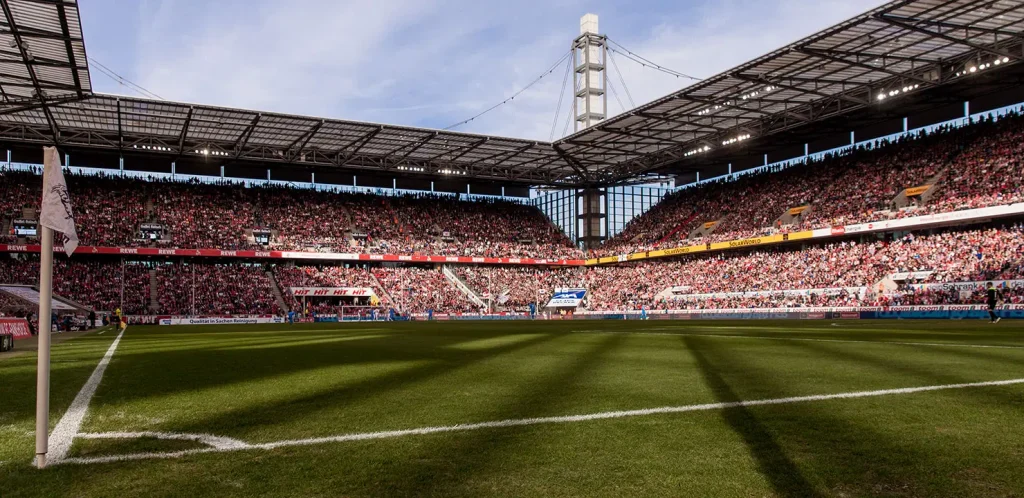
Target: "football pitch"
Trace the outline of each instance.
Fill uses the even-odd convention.
[[[42,471],[32,467],[35,372],[35,354],[0,357],[0,496],[616,496],[978,496],[1024,496],[1024,323],[972,321],[648,321],[357,323],[292,325],[129,327],[123,335],[109,329],[54,345],[52,359],[51,452],[59,461]]]

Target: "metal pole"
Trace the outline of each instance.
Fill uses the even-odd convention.
[[[125,270],[125,261],[123,257],[121,259],[122,266],[121,264],[121,276],[120,299],[120,308],[123,314],[125,313],[124,298],[124,292]]]
[[[189,266],[191,266],[192,272],[191,298],[191,311],[193,316],[196,316],[195,307],[195,265],[193,264]]]
[[[42,226],[40,274],[39,290],[40,294],[38,340],[36,407],[36,464],[39,469],[46,467],[46,457],[48,450],[50,347],[53,250],[53,230]]]

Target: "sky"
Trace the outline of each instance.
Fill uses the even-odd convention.
[[[546,141],[572,132],[569,91],[562,92],[565,64],[547,72],[564,55],[579,32],[579,18],[587,12],[600,16],[600,32],[632,52],[665,67],[700,78],[716,74],[882,4],[877,0],[544,0],[495,1],[489,0],[87,0],[79,3],[94,92],[141,96],[134,90],[99,71],[94,60],[158,96],[168,100],[341,119],[442,129],[471,117],[512,96],[543,74],[547,74],[509,103],[454,129],[461,131]],[[609,112],[613,115],[685,87],[693,81],[665,74],[613,54],[615,65],[609,76],[618,98],[609,95]],[[556,117],[560,94],[566,94]]]

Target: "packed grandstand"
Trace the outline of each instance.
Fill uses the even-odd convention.
[[[83,246],[72,258],[56,258],[54,292],[91,310],[121,309],[132,315],[226,315],[304,313],[365,313],[370,309],[416,315],[426,313],[522,313],[545,306],[557,288],[587,289],[579,310],[601,310],[827,307],[976,303],[984,281],[1005,281],[1010,303],[1024,303],[1024,294],[1014,281],[1024,279],[1024,228],[1013,210],[973,222],[829,237],[632,261],[625,255],[670,248],[835,227],[1015,205],[1024,200],[1024,118],[1012,111],[998,119],[979,119],[967,126],[948,126],[834,153],[825,158],[678,189],[598,249],[584,253],[536,207],[505,199],[463,199],[458,196],[400,195],[321,191],[287,187],[80,174],[67,176]],[[36,216],[40,187],[39,170],[9,169],[0,172],[0,210],[5,228],[0,284],[36,285],[40,261],[30,248],[34,240],[15,230],[15,220]],[[146,257],[140,248],[239,251],[289,251],[289,259],[190,257],[182,250]],[[354,298],[298,296],[293,289],[370,289]],[[30,312],[32,305],[0,291],[0,306],[7,313]],[[586,257],[620,255],[613,264],[585,264]],[[445,256],[442,263],[416,263],[414,256]],[[88,248],[134,248],[111,256]],[[368,255],[357,262],[334,257],[342,253]],[[451,256],[479,258],[480,264],[468,263]],[[502,258],[498,264],[483,264],[485,258]],[[396,260],[382,261],[384,255],[403,255]]]

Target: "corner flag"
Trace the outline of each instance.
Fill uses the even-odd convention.
[[[55,147],[44,147],[44,157],[43,192],[40,222],[42,226],[63,234],[62,244],[67,255],[70,256],[78,246],[79,241],[76,231],[74,222],[71,202],[61,166],[59,154]]]
[[[41,232],[39,298],[39,327],[38,340],[36,410],[36,467],[45,468],[48,444],[50,349],[54,231],[61,233],[64,250],[69,257],[78,246],[78,237],[75,228],[71,202],[61,167],[59,155],[55,147],[44,147],[43,189],[40,218]]]

